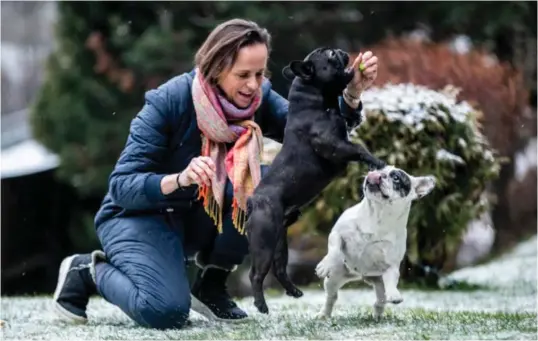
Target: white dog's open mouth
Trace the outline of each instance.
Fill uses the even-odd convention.
[[[379,191],[383,199],[389,199],[389,196],[385,194],[385,192],[383,190],[383,186],[380,185],[379,187]]]
[[[389,196],[386,194],[385,193],[383,189],[385,186],[382,185],[384,184],[372,184],[370,183],[365,186],[368,188],[365,188],[373,194],[378,193],[382,194],[381,195],[382,199],[386,199],[385,200],[389,199]]]

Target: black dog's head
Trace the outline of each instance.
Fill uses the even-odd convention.
[[[346,68],[349,62],[349,55],[345,52],[339,49],[334,49],[323,47],[315,50],[308,54],[303,61],[295,60],[285,67],[282,72],[284,77],[290,80],[298,77],[307,83],[315,86],[319,88],[330,88],[337,92],[341,92],[353,78],[355,72],[350,68]]]

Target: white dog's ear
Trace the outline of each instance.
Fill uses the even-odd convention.
[[[414,177],[413,182],[414,189],[417,196],[417,200],[425,196],[431,192],[434,188],[436,184],[436,178],[430,175],[428,176]]]

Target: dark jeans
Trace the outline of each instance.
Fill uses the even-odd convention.
[[[153,328],[181,328],[188,318],[191,302],[189,281],[187,275],[185,258],[199,251],[205,251],[207,261],[212,264],[223,266],[231,266],[242,263],[248,252],[248,244],[246,236],[239,234],[233,225],[231,217],[232,186],[229,182],[226,189],[227,193],[223,221],[223,233],[219,235],[216,226],[198,202],[189,210],[182,210],[171,213],[141,216],[115,218],[102,224],[96,230],[107,258],[107,263],[98,263],[96,267],[96,277],[98,292],[109,302],[117,306],[132,319],[140,325]]]

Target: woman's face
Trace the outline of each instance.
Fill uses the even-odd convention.
[[[243,47],[239,51],[236,60],[232,67],[222,73],[219,79],[218,83],[220,87],[224,92],[228,100],[235,104],[237,107],[242,108],[248,107],[253,100],[254,96],[261,86],[268,59],[268,50],[265,44],[261,43]]]

